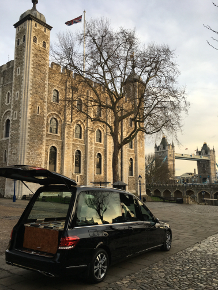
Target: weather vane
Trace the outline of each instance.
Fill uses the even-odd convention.
[[[36,10],[36,4],[38,4],[38,0],[32,0],[33,5],[33,9]]]

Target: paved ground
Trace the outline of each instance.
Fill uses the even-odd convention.
[[[198,205],[190,205],[166,203],[153,203],[151,202],[147,204],[153,213],[161,220],[169,222],[173,231],[173,243],[171,251],[167,252],[162,252],[158,250],[141,255],[118,264],[110,268],[107,277],[104,282],[97,285],[88,285],[81,280],[72,277],[58,278],[48,278],[36,273],[10,266],[5,264],[3,252],[12,228],[26,204],[26,201],[18,201],[14,203],[10,200],[0,199],[0,263],[0,290],[9,289],[41,289],[45,290],[58,289],[97,289],[101,288],[108,289],[147,289],[151,290],[156,289],[197,289],[218,289],[218,277],[217,273],[218,261],[218,227],[217,223],[218,213],[218,207],[214,206]]]

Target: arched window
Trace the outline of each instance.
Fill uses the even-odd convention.
[[[96,142],[97,142],[101,143],[102,141],[101,131],[98,129],[96,132]]]
[[[25,35],[23,35],[23,42],[25,42]]]
[[[37,43],[37,37],[35,35],[33,38],[33,42],[36,43]]]
[[[78,149],[75,153],[75,173],[81,173],[81,153]]]
[[[80,125],[78,123],[75,127],[75,138],[82,139],[82,129]]]
[[[46,43],[47,42],[43,41],[43,47],[46,48]]]
[[[50,133],[57,134],[58,134],[58,122],[56,118],[51,118],[50,123]]]
[[[132,149],[133,149],[133,143],[132,139],[129,143],[129,148]]]
[[[82,100],[79,98],[77,101],[77,109],[80,111],[82,111]]]
[[[6,104],[9,104],[10,102],[10,92],[7,92],[6,99]]]
[[[134,159],[130,158],[129,163],[129,176],[133,176],[133,160]]]
[[[102,157],[100,153],[97,154],[96,167],[96,174],[101,174],[102,161]]]
[[[9,138],[10,126],[10,121],[11,120],[7,119],[5,125],[5,138]]]
[[[49,170],[52,171],[56,171],[57,154],[57,150],[56,147],[52,146],[50,149],[49,158]]]
[[[59,103],[59,92],[57,90],[53,90],[53,102],[58,103]]]

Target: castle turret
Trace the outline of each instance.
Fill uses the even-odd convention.
[[[8,158],[7,165],[20,164],[33,164],[37,166],[44,166],[44,160],[45,144],[46,116],[46,105],[48,76],[49,60],[50,36],[50,30],[53,28],[47,24],[44,15],[37,11],[36,6],[38,0],[33,0],[33,8],[21,14],[18,22],[14,24],[16,30],[13,75],[13,84],[11,100],[10,134],[9,139]],[[18,196],[20,190],[18,188]]]

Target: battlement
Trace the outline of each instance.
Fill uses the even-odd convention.
[[[14,66],[14,60],[12,60],[10,61],[5,64],[1,66],[0,67],[0,73],[1,73],[6,70]]]

